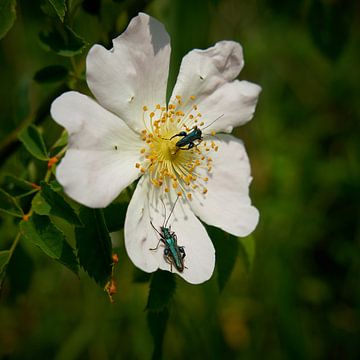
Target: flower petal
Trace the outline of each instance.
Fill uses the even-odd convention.
[[[176,205],[167,226],[171,227],[177,236],[178,242],[178,246],[183,246],[186,254],[184,261],[185,269],[180,273],[173,265],[172,267],[165,261],[164,252],[164,245],[159,242],[160,236],[152,227],[150,221],[151,220],[155,228],[160,232],[160,226],[164,225],[165,213],[164,206],[160,200],[160,192],[152,188],[147,176],[143,176],[140,180],[134,193],[126,214],[125,227],[125,243],[128,254],[135,265],[146,272],[150,272],[154,271],[158,268],[169,271],[175,272],[190,283],[195,284],[201,283],[209,279],[213,272],[215,264],[215,251],[211,241],[204,227],[192,212],[188,205],[180,200]],[[167,216],[169,216],[172,206],[166,199],[165,204]],[[158,243],[159,245],[156,250],[150,250],[157,247]]]
[[[261,92],[261,87],[247,81],[240,81],[236,80],[234,81],[223,85],[206,98],[198,105],[198,109],[202,116],[202,121],[204,121],[203,132],[205,134],[209,134],[213,131],[218,132],[226,132],[230,133],[234,127],[240,126],[252,119],[260,92]]]
[[[205,133],[209,133],[215,131],[231,132],[234,127],[241,125],[248,121],[252,118],[261,88],[257,85],[246,81],[233,81],[238,75],[244,64],[243,58],[242,47],[238,43],[230,41],[222,41],[215,44],[215,46],[205,50],[194,50],[190,52],[183,58],[180,70],[170,103],[176,104],[178,110],[186,114],[190,113],[195,103],[196,105],[196,111],[194,115],[200,112],[202,116],[201,120],[204,122]],[[183,103],[181,105],[175,96],[182,96]],[[195,97],[194,101],[189,101],[189,99],[183,96]]]
[[[103,108],[89,97],[76,92],[67,92],[56,99],[51,105],[51,114],[55,121],[66,128],[69,133],[69,148],[57,169],[56,176],[58,180],[63,186],[66,193],[72,198],[80,203],[92,208],[106,207],[126,187],[140,175],[140,170],[135,168],[135,164],[140,157],[139,150],[141,142],[137,134],[132,131],[121,119]]]
[[[90,89],[97,99],[104,107],[118,115],[134,130],[139,131],[144,128],[143,117],[143,106],[147,106],[150,111],[158,104],[164,106],[166,102],[166,89],[169,66],[170,52],[170,39],[163,25],[153,18],[141,13],[133,18],[125,32],[113,40],[113,48],[108,50],[99,45],[95,45],[91,48],[87,57],[87,81]]]
[[[190,206],[198,217],[206,223],[220,228],[236,236],[247,236],[256,228],[259,218],[259,214],[257,209],[251,205],[251,201],[249,195],[249,186],[252,179],[250,173],[250,164],[244,147],[242,141],[230,135],[222,134],[218,136],[219,140],[213,140],[218,147],[218,151],[213,153],[211,157],[213,160],[213,170],[208,174],[203,170],[199,170],[199,175],[208,177],[207,188],[208,192],[205,194],[194,193]]]
[[[158,241],[157,235],[150,225],[149,202],[149,198],[150,184],[148,179],[148,175],[144,175],[139,181],[129,204],[126,215],[124,228],[125,246],[128,254],[133,263],[139,268],[146,272],[154,272],[159,266],[159,261],[156,255],[161,252],[155,252],[149,249],[155,247]]]
[[[217,43],[212,47],[205,50],[196,49],[191,51],[183,58],[177,80],[171,98],[171,102],[177,103],[176,96],[195,96],[195,100],[198,105],[204,99],[224,84],[235,79],[238,75],[242,68],[244,63],[243,58],[242,47],[238,43],[231,41],[222,41]],[[185,102],[184,108],[192,106],[191,102]]]

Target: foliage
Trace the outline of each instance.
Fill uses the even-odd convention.
[[[354,1],[306,0],[286,3],[276,0],[251,2],[232,0],[176,1],[46,0],[36,2],[5,0],[0,2],[0,167],[0,290],[0,358],[140,358],[223,358],[266,359],[291,358],[301,359],[356,358],[359,352],[360,298],[358,283],[360,266],[359,235],[360,173],[359,159],[359,68],[355,60],[359,55],[359,5]],[[207,228],[216,249],[217,262],[215,276],[203,286],[191,286],[169,272],[159,271],[150,276],[135,269],[126,256],[123,239],[125,215],[133,187],[128,189],[104,211],[85,208],[66,197],[53,174],[67,147],[67,133],[50,119],[50,103],[67,88],[89,94],[84,75],[87,49],[90,44],[101,43],[111,49],[111,41],[139,11],[146,11],[164,22],[172,38],[172,57],[171,88],[183,55],[192,48],[205,48],[222,39],[232,39],[243,44],[246,65],[240,77],[261,84],[263,89],[255,119],[245,128],[236,129],[235,134],[245,140],[253,167],[252,194],[261,215],[259,227],[251,237],[238,239],[214,228]],[[106,292],[115,302],[110,305]]]

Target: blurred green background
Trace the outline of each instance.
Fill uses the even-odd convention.
[[[176,278],[177,288],[164,338],[163,353],[165,359],[356,359],[360,356],[360,252],[359,246],[360,194],[359,137],[360,101],[360,7],[358,2],[334,0],[264,1],[215,0],[193,1],[185,0],[123,1],[101,0],[69,1],[71,27],[88,43],[83,52],[72,61],[45,49],[40,43],[38,34],[54,20],[48,1],[17,1],[17,18],[13,27],[0,42],[0,181],[8,173],[29,178],[36,177],[36,168],[29,154],[15,140],[17,127],[40,107],[33,120],[42,127],[47,143],[52,144],[61,130],[48,116],[48,102],[65,89],[62,83],[39,84],[32,79],[37,71],[48,65],[61,65],[81,75],[87,51],[92,44],[101,43],[110,48],[110,40],[124,30],[129,20],[140,11],[145,11],[165,24],[172,41],[172,66],[170,86],[174,84],[182,56],[193,48],[205,48],[224,38],[242,43],[246,65],[239,77],[261,85],[263,89],[254,118],[249,124],[235,130],[235,134],[244,140],[251,160],[254,180],[251,186],[252,200],[261,213],[260,223],[253,235],[239,243],[239,254],[230,279],[220,292],[216,272],[209,282],[196,287]],[[145,277],[137,273],[126,255],[121,233],[114,237],[120,261],[116,268],[117,293],[113,305],[102,290],[82,272],[79,279],[68,270],[24,242],[20,242],[9,267],[0,301],[0,359],[151,359],[154,346],[145,311],[149,286]],[[16,225],[10,217],[0,214],[0,249],[9,249],[16,232]],[[74,77],[69,86],[85,92],[83,81]],[[216,240],[215,245],[220,252],[222,244]]]

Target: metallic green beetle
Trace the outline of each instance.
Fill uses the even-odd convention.
[[[171,231],[171,226],[167,227],[168,222],[172,214],[178,199],[177,197],[169,216],[166,220],[166,210],[164,202],[165,213],[164,224],[160,228],[159,232],[150,220],[151,225],[154,229],[160,236],[159,242],[155,248],[151,248],[150,250],[157,250],[160,243],[163,243],[165,247],[164,252],[164,257],[166,262],[170,264],[171,272],[173,264],[179,272],[183,272],[184,268],[186,268],[184,265],[185,251],[183,246],[178,246],[177,241],[177,237],[175,232]]]

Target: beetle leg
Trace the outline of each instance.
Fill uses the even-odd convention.
[[[157,246],[155,248],[151,248],[148,250],[153,250],[151,251],[156,250],[157,250],[161,241],[162,240],[159,240]]]
[[[170,255],[165,255],[164,257],[166,262],[170,265],[171,273],[172,271],[172,261]]]
[[[187,136],[187,133],[184,131],[180,132],[179,133],[172,136],[169,140],[171,140],[176,137],[183,137]]]

